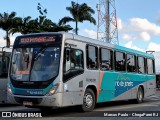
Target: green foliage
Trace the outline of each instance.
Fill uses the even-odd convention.
[[[62,24],[66,24],[68,22],[74,22],[76,23],[75,32],[77,35],[78,33],[78,22],[84,23],[82,22],[85,21],[89,21],[89,22],[94,24],[95,25],[96,25],[96,21],[92,16],[93,13],[94,15],[95,11],[85,3],[81,4],[76,3],[72,1],[71,4],[71,6],[70,7],[66,7],[66,10],[69,11],[72,16],[73,17],[68,17],[68,16],[61,19],[60,23]]]
[[[19,32],[22,34],[34,33],[45,32],[55,32],[62,31],[69,32],[67,31],[74,29],[69,25],[57,23],[52,22],[51,20],[46,18],[47,10],[48,9],[44,9],[42,5],[39,3],[38,2],[37,9],[38,10],[40,14],[38,18],[34,19],[33,19],[29,16],[28,16],[24,18],[17,18],[17,22],[15,23],[18,24],[13,27],[12,28],[9,32],[13,34]]]
[[[0,29],[4,30],[6,32],[6,36],[4,38],[6,41],[6,46],[9,47],[10,45],[10,41],[9,34],[10,36],[9,32],[13,27],[14,25],[15,27],[16,21],[15,17],[16,19],[15,15],[16,17],[16,13],[14,12],[12,12],[9,14],[5,12],[2,14],[0,12]]]
[[[94,14],[94,10],[85,3],[81,4],[76,3],[72,1],[70,7],[66,7],[66,10],[70,12],[72,16],[73,17],[68,17],[68,16],[61,19],[60,19],[58,23],[55,23],[46,17],[47,11],[47,9],[44,9],[40,3],[38,3],[37,8],[38,12],[39,10],[40,15],[38,18],[34,19],[31,18],[31,16],[23,17],[25,18],[17,17],[16,16],[16,12],[11,12],[10,14],[5,12],[2,15],[0,12],[0,29],[4,30],[6,32],[6,36],[3,38],[6,40],[6,44],[9,48],[10,44],[10,39],[9,37],[11,33],[12,35],[18,32],[19,32],[22,34],[34,33],[43,32],[52,32],[65,31],[67,32],[73,29],[70,25],[66,25],[66,23],[71,22],[76,22],[75,33],[78,34],[78,22],[88,21],[91,23],[96,24],[96,22],[94,18],[93,19],[92,14]]]
[[[32,20],[30,16],[27,17],[23,18],[24,19],[20,18],[17,18],[17,23],[15,24],[18,24],[14,26],[9,32],[13,34],[19,32],[22,34],[36,33],[43,32],[53,32],[64,31],[69,32],[67,31],[72,30],[71,26],[67,25],[61,25],[53,22],[49,19],[48,19],[43,16],[39,16],[39,18],[33,19]]]

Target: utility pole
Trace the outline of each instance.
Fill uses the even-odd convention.
[[[118,37],[118,33],[117,22],[116,13],[115,0],[99,0],[99,4],[97,4],[98,17],[97,34],[97,40],[98,38],[101,42],[102,41],[114,44],[119,44]]]

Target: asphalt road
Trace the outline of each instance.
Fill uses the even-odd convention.
[[[68,119],[73,120],[77,119],[77,120],[81,119],[85,120],[84,119],[88,120],[93,119],[97,120],[98,119],[102,119],[107,120],[105,119],[114,120],[122,120],[120,119],[126,120],[124,119],[129,120],[141,119],[148,120],[159,120],[160,118],[160,91],[157,91],[156,95],[145,99],[143,103],[139,104],[134,103],[130,101],[113,102],[109,102],[101,104],[97,104],[96,107],[93,112],[85,112],[87,113],[80,112],[78,107],[71,107],[56,109],[46,109],[42,111],[38,109],[34,108],[27,108],[23,106],[20,106],[0,105],[0,112],[2,112],[7,111],[12,113],[13,114],[15,112],[20,113],[24,113],[28,115],[28,114],[33,113],[38,113],[37,116],[41,116],[40,115],[43,117],[34,118],[40,120],[42,119],[49,120],[64,120]],[[155,116],[158,114],[156,114],[159,110],[159,117],[139,117],[141,115],[143,115],[144,111],[147,111],[153,115],[154,112],[155,114]],[[126,115],[122,113],[126,113],[130,115],[132,114],[136,114],[136,117],[115,117],[114,116],[119,114],[119,116],[124,115]],[[14,114],[15,117],[11,119],[21,119],[23,118],[17,117],[15,116],[19,114]],[[113,116],[113,117],[105,117],[104,114],[109,115]],[[30,119],[24,117],[23,119]],[[141,112],[141,114],[138,113]],[[33,118],[29,118],[32,119],[34,119]],[[129,113],[127,112],[130,111]],[[9,118],[4,118],[7,119]],[[111,115],[110,113],[111,111]]]

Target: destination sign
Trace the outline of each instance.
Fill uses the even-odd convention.
[[[26,38],[21,38],[20,40],[20,44],[34,43],[40,43],[51,42],[55,42],[55,38],[53,37],[30,37]]]
[[[62,39],[63,35],[61,34],[33,34],[29,35],[26,35],[18,36],[15,41],[13,47],[13,48],[28,47],[38,47],[42,45],[52,46],[55,45],[61,45],[62,43]]]

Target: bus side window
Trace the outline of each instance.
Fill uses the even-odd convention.
[[[67,81],[69,79],[73,77],[83,73],[84,69],[84,65],[83,52],[81,50],[69,48],[65,48],[64,55],[63,71],[63,81]]]
[[[127,61],[126,59],[127,65],[127,71],[130,72],[136,72],[137,71],[136,68],[136,56],[135,55],[127,54]]]
[[[87,68],[90,69],[94,69],[92,70],[98,69],[98,48],[94,46],[90,45],[87,45],[86,51],[87,49],[86,54],[87,52],[86,56],[87,55],[86,59],[87,57]]]
[[[118,71],[125,71],[126,69],[126,64],[125,57],[125,53],[116,51],[115,54],[115,70]]]
[[[152,59],[147,59],[147,69],[148,67],[147,72],[149,74],[154,74],[154,63]]]
[[[141,74],[145,73],[145,59],[142,57],[138,57],[138,62],[137,60],[138,64],[138,73],[142,73]]]
[[[113,56],[112,58],[113,54],[113,51],[107,49],[101,48],[100,51],[100,69],[104,71],[109,70],[113,70],[113,58],[112,60]]]
[[[68,48],[66,48],[64,52],[64,64],[63,67],[64,65],[63,70],[64,73],[68,71],[70,68],[70,49]]]

